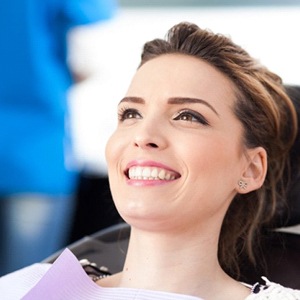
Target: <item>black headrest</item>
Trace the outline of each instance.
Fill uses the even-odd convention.
[[[288,190],[287,198],[288,202],[288,211],[284,215],[281,221],[281,226],[289,226],[293,225],[300,224],[300,86],[290,85],[285,85],[288,94],[293,102],[297,112],[298,120],[298,132],[296,140],[291,150],[290,160],[291,168],[291,184]]]

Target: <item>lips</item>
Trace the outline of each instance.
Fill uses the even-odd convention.
[[[180,177],[180,175],[176,172],[160,166],[151,166],[131,165],[133,166],[129,167],[125,173],[130,180],[142,180],[165,181],[169,181],[174,180]]]

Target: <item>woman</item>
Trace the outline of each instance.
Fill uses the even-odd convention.
[[[155,40],[145,44],[140,65],[130,85],[126,95],[119,103],[119,121],[117,129],[108,142],[106,151],[111,189],[115,203],[120,214],[131,226],[131,236],[124,268],[121,273],[103,278],[95,278],[96,285],[85,275],[75,259],[66,250],[52,267],[39,265],[1,279],[7,284],[12,278],[23,287],[24,299],[37,299],[46,293],[56,299],[147,299],[237,299],[300,299],[300,291],[291,290],[267,281],[264,287],[257,285],[250,287],[238,281],[239,254],[244,251],[251,261],[255,260],[254,246],[257,240],[260,227],[271,218],[284,195],[284,184],[282,175],[286,170],[286,162],[297,131],[295,110],[282,85],[281,79],[254,60],[242,49],[226,37],[203,30],[192,24],[182,23],[171,28],[167,40]],[[34,267],[38,275],[28,284],[28,278]]]

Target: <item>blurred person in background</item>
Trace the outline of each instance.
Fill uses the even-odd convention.
[[[1,42],[0,53],[0,171],[0,276],[21,267],[44,258],[65,245],[72,220],[75,203],[75,194],[78,177],[78,171],[72,152],[71,136],[68,121],[68,88],[82,75],[73,73],[68,63],[68,35],[71,28],[111,18],[116,8],[116,2],[109,0],[1,0],[0,9],[0,38]]]

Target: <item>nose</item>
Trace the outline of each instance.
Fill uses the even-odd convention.
[[[150,124],[146,125],[146,124],[140,126],[135,133],[134,140],[134,146],[141,149],[148,150],[153,149],[162,150],[166,148],[167,146],[167,138],[164,132],[164,131],[159,129],[160,127],[155,125],[158,125],[154,123]]]

